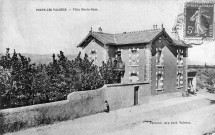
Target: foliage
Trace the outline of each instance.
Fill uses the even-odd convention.
[[[32,82],[33,84],[34,77],[36,73],[35,68],[33,64],[30,64],[30,58],[27,58],[23,56],[20,54],[17,55],[14,49],[14,53],[12,58],[11,58],[9,53],[9,49],[7,49],[6,56],[3,56],[1,63],[2,63],[2,67],[5,68],[3,69],[10,72],[10,78],[7,84],[9,88],[7,89],[1,90],[5,93],[2,97],[3,101],[7,100],[7,105],[3,104],[2,106],[16,107],[25,105],[29,105],[31,101],[32,97],[34,93],[33,91],[33,87]],[[4,87],[7,85],[3,84],[3,88]]]
[[[194,68],[197,70],[197,89],[203,89],[205,88],[209,91],[207,92],[214,93],[215,91],[215,71],[214,67],[203,67],[205,68],[201,67],[199,68],[197,67]]]
[[[114,70],[116,69],[116,62],[113,63],[110,59],[109,59],[107,63],[107,64],[103,62],[101,67],[100,68],[100,72],[103,80],[105,84],[107,84],[120,83],[121,81],[121,77],[123,74],[123,72],[118,70]]]
[[[31,63],[31,59],[19,54],[14,50],[13,56],[11,57],[9,52],[9,48],[6,48],[6,54],[0,60],[0,109],[17,107],[50,102],[62,100],[65,100],[68,94],[75,91],[93,90],[101,87],[105,84],[115,83],[119,83],[122,73],[121,71],[115,70],[116,64],[117,63],[113,64],[110,60],[106,65],[104,62],[100,68],[92,63],[94,62],[90,60],[86,54],[85,54],[84,58],[81,58],[81,53],[79,53],[75,60],[69,61],[64,55],[62,51],[56,56],[54,53],[52,56],[52,61],[48,65],[44,64],[37,64]]]

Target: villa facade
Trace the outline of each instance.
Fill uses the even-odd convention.
[[[121,83],[125,84],[132,83],[149,82],[151,89],[151,95],[155,95],[164,93],[168,93],[181,91],[185,91],[187,86],[187,64],[188,50],[189,46],[180,41],[172,39],[167,33],[164,28],[160,28],[162,29],[157,29],[141,31],[133,32],[126,32],[115,34],[105,33],[101,31],[97,32],[90,31],[88,35],[84,38],[78,46],[82,48],[82,52],[88,54],[89,58],[95,62],[93,63],[101,67],[102,62],[106,62],[109,60],[118,61],[119,65],[119,69],[123,70],[124,74],[121,79]]]

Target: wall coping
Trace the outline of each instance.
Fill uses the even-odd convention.
[[[60,105],[64,105],[68,103],[75,97],[72,96],[76,93],[87,93],[93,91],[99,91],[105,89],[107,87],[112,87],[129,86],[133,86],[137,85],[136,86],[145,84],[149,84],[150,83],[146,81],[144,82],[128,83],[124,83],[110,84],[106,84],[102,87],[94,90],[78,91],[73,92],[67,95],[67,99],[65,100],[52,102],[48,103],[44,103],[32,105],[19,107],[13,108],[4,109],[0,110],[0,113],[18,112],[20,111],[27,110],[25,111],[29,110],[45,107],[55,106]]]
[[[13,108],[9,108],[0,110],[0,113],[5,113],[14,112],[18,112],[23,110],[27,110],[25,111],[39,108],[46,107],[47,107],[59,105],[64,105],[70,102],[69,101],[67,98],[66,100],[56,101],[54,102],[44,103],[32,105],[19,107]]]
[[[52,102],[46,103],[36,104],[34,105],[24,106],[12,108],[2,109],[0,109],[0,113],[8,113],[17,112],[25,110],[26,111],[30,110],[44,107],[48,107],[60,105],[64,105],[70,102],[70,99],[71,101],[74,97],[72,96],[77,93],[86,93],[94,91],[98,91],[104,89],[105,89],[106,86],[104,85],[103,87],[93,90],[79,91],[75,91],[71,93],[70,92],[67,96],[67,99],[59,101]]]
[[[131,83],[124,83],[110,84],[105,84],[105,86],[109,87],[113,87],[126,86],[132,86],[136,85],[149,84],[149,82],[147,81],[143,82],[139,82]]]

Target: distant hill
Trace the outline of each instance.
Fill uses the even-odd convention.
[[[35,54],[21,53],[23,56],[28,57],[31,59],[31,63],[34,63],[39,64],[39,63],[43,64],[47,64],[51,62],[52,62],[52,54],[44,54],[46,55]],[[76,58],[77,56],[77,54],[73,54],[67,55],[65,54],[66,57],[70,60],[72,60]],[[0,57],[4,55],[5,54],[0,53]],[[12,54],[11,55],[12,57]]]
[[[39,63],[43,64],[47,64],[51,62],[52,60],[52,54],[43,54],[45,55],[35,54],[21,53],[23,55],[27,57],[31,58],[31,62],[34,63],[38,64]],[[203,64],[199,62],[190,60],[188,59],[187,63],[189,64],[187,65],[205,65],[205,63]],[[65,54],[66,57],[70,60],[76,59],[74,58],[77,57],[78,54],[71,54],[69,55]],[[0,52],[0,57],[5,54],[1,53]],[[11,55],[12,57],[12,54]]]

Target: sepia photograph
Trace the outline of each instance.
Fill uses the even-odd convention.
[[[215,135],[215,4],[215,0],[79,0],[0,0],[0,135]]]

